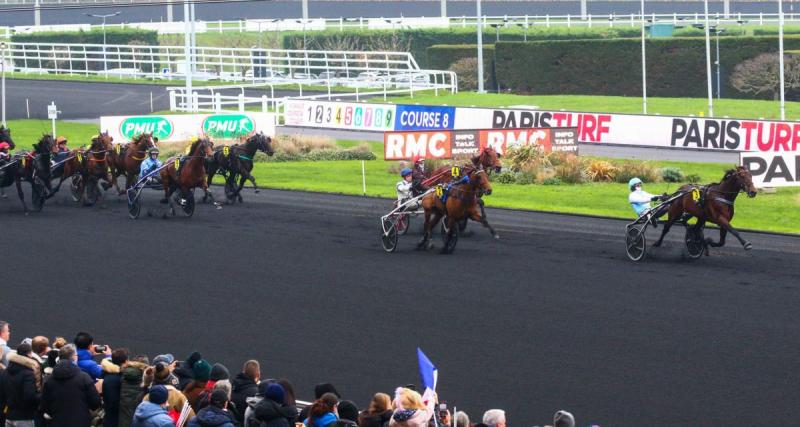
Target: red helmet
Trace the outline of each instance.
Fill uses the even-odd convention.
[[[422,162],[425,160],[422,156],[417,155],[413,157],[412,158],[412,163],[415,164]]]
[[[3,150],[10,149],[10,145],[6,142],[0,142],[0,150]]]

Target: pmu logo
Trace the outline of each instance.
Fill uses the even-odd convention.
[[[225,115],[214,115],[210,116],[204,120],[202,128],[204,133],[210,136],[220,138],[234,138],[249,135],[253,133],[255,129],[255,123],[248,116],[241,114],[227,114]]]
[[[131,139],[143,133],[152,133],[154,137],[160,140],[166,140],[173,134],[173,127],[170,121],[163,117],[157,116],[144,116],[142,117],[133,117],[125,119],[120,126],[120,134],[127,139]]]

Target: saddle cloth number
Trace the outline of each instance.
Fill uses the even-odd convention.
[[[79,153],[77,155],[78,162],[82,162],[82,155],[83,154]]]
[[[177,170],[179,168],[180,164],[180,159],[175,159],[174,164],[175,169]]]
[[[461,175],[461,171],[460,167],[456,166],[454,166],[453,168],[452,166],[451,173],[452,177],[456,178],[460,176]]]
[[[185,154],[188,155],[190,154],[191,146],[192,145],[190,145],[185,148]]]
[[[223,152],[224,156],[228,157],[230,154],[230,147],[228,146],[224,146],[223,148]]]
[[[700,190],[698,188],[694,188],[691,193],[692,195],[692,200],[696,202],[700,200],[701,194]]]
[[[121,145],[119,144],[115,144],[115,145],[114,149],[117,154],[120,154],[121,150]]]
[[[440,184],[438,184],[435,189],[436,196],[441,198],[442,197],[444,193],[444,189],[442,185]]]

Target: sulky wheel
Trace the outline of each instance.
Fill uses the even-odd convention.
[[[99,196],[99,190],[97,181],[89,179],[86,184],[85,191],[84,206],[92,206],[96,203]]]
[[[81,201],[83,190],[83,179],[81,175],[77,174],[71,178],[70,187],[70,191],[73,202],[77,203]]]
[[[382,225],[380,232],[382,246],[384,250],[388,253],[394,252],[396,250],[398,241],[398,230],[393,221],[387,218],[383,220]]]
[[[694,226],[688,225],[686,226],[685,243],[688,257],[693,260],[702,257],[705,249],[705,245],[703,231],[702,229],[696,229]]]
[[[185,213],[187,217],[192,217],[195,210],[195,205],[194,190],[190,190],[186,196],[185,203],[181,204],[182,209],[184,213]]]
[[[454,226],[449,241],[446,235],[444,237],[445,241],[442,251],[443,254],[451,254],[453,253],[459,238],[459,227]]]
[[[408,231],[410,224],[411,216],[408,214],[399,214],[395,224],[399,235],[405,235]]]
[[[642,259],[646,252],[646,240],[644,232],[644,226],[639,226],[636,225],[627,227],[626,236],[626,250],[629,258],[634,261],[638,261]]]
[[[140,197],[137,196],[132,200],[128,200],[128,208],[129,218],[133,219],[137,219],[140,215],[142,202]]]

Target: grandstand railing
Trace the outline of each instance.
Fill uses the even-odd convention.
[[[226,21],[196,21],[196,33],[216,32],[317,31],[321,30],[376,29],[394,30],[404,29],[474,27],[478,21],[474,16],[452,17],[345,18],[325,19],[261,19]],[[623,25],[638,26],[641,22],[641,14],[613,14],[561,15],[521,15],[483,16],[482,20],[484,27],[496,26],[526,28],[559,26],[576,27],[611,27]],[[777,13],[713,13],[708,16],[715,24],[756,26],[777,25],[780,17]],[[15,33],[27,33],[43,31],[86,31],[92,28],[100,28],[100,25],[78,24],[54,25],[0,27],[0,37],[7,37]],[[139,23],[107,24],[106,28],[138,28],[154,30],[162,34],[181,34],[185,31],[183,22],[145,22]],[[677,25],[686,24],[700,24],[704,22],[704,13],[672,13],[670,14],[645,14],[644,19],[650,22],[671,22]],[[800,23],[800,13],[784,13],[785,23]]]

